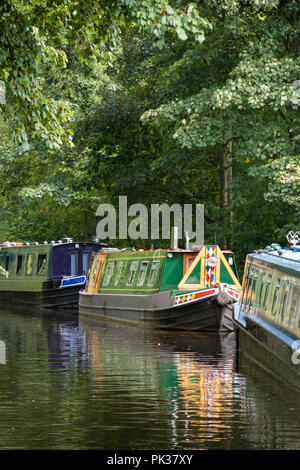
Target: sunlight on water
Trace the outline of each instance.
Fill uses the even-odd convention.
[[[193,450],[202,449],[300,449],[300,396],[260,369],[237,358],[234,333],[216,334],[165,332],[123,326],[80,317],[76,314],[34,312],[30,313],[2,310],[0,314],[0,449],[179,449]]]

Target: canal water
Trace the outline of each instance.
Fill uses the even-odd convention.
[[[288,388],[278,380],[236,354],[235,334],[212,334],[153,331],[106,322],[63,312],[30,312],[0,309],[0,449],[136,450],[265,449],[300,449],[300,395]]]

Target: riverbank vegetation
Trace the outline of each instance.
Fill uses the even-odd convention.
[[[0,197],[1,209],[0,234],[2,240],[45,241],[71,236],[78,240],[95,236],[97,205],[112,202],[117,208],[119,195],[128,196],[128,205],[139,202],[145,204],[205,204],[205,242],[234,249],[241,261],[247,252],[274,242],[285,243],[285,233],[299,228],[300,202],[299,110],[300,46],[299,3],[295,0],[204,0],[192,3],[181,0],[105,0],[78,2],[74,0],[14,0],[0,6],[1,33],[0,78],[5,84],[6,103],[1,105],[0,180]],[[158,240],[137,241],[133,245],[145,248],[162,246]],[[124,240],[117,245],[126,246],[134,242]]]

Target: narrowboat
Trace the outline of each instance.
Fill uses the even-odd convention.
[[[199,246],[196,251],[173,249],[141,250],[137,251],[129,250],[117,250],[113,252],[100,251],[95,257],[89,273],[89,277],[86,289],[80,292],[79,301],[79,314],[85,314],[96,315],[101,318],[157,328],[189,330],[216,331],[224,331],[233,330],[232,310],[227,306],[239,300],[241,286],[239,282],[234,256],[231,251],[223,251],[217,246]]]
[[[287,237],[291,244],[289,248],[281,249],[279,245],[274,244],[263,250],[259,250],[248,255],[246,259],[242,288],[241,301],[234,306],[234,322],[237,328],[239,349],[241,353],[257,363],[295,387],[300,390],[300,242],[300,231],[295,234],[290,232]]]
[[[0,245],[0,267],[2,268],[0,276],[0,302],[8,304],[30,307],[62,308],[78,308],[79,290],[84,287],[91,259],[94,253],[108,245],[98,242],[75,242],[68,238],[65,242],[61,241],[41,244],[37,243],[27,244],[6,242]]]

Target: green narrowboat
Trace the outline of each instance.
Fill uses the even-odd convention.
[[[241,301],[234,306],[234,322],[238,330],[238,340],[240,352],[245,355],[251,360],[264,367],[300,390],[300,243],[300,231],[295,234],[289,233],[287,238],[291,243],[292,247],[283,249],[276,245],[272,245],[266,249],[257,251],[248,255],[246,260],[243,280]]]
[[[98,242],[74,242],[71,238],[65,242],[61,241],[41,244],[37,243],[27,244],[6,242],[0,245],[0,288],[0,303],[30,307],[65,308],[78,308],[79,290],[84,287],[91,259],[94,253],[108,245]]]
[[[102,318],[158,328],[193,330],[220,331],[233,330],[232,311],[228,306],[231,302],[238,302],[241,288],[238,278],[234,255],[231,251],[223,251],[217,246],[202,246],[196,251],[189,251],[177,249],[161,249],[145,251],[119,250],[112,252],[101,251],[95,256],[90,271],[86,289],[81,291],[79,297],[79,313],[96,315]]]

